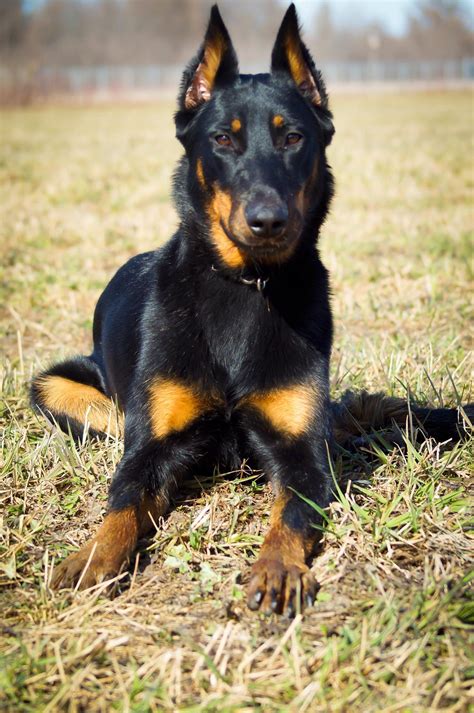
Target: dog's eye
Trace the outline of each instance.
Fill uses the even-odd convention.
[[[286,135],[285,146],[289,146],[294,145],[300,142],[303,138],[304,137],[300,134],[295,132],[292,132]]]
[[[214,138],[217,143],[221,146],[231,146],[232,144],[231,138],[226,134],[217,134]]]

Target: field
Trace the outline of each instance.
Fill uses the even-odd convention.
[[[76,447],[66,435],[47,430],[28,408],[27,384],[33,372],[55,358],[89,350],[93,307],[105,283],[126,258],[164,242],[174,229],[177,219],[170,201],[170,177],[180,148],[173,135],[171,103],[157,105],[83,108],[65,107],[7,111],[1,118],[0,168],[2,277],[0,290],[3,375],[0,576],[0,709],[14,711],[364,711],[466,711],[473,703],[474,664],[468,653],[473,642],[472,442],[447,450],[430,442],[385,450],[377,440],[360,456],[334,458],[334,474],[340,484],[339,498],[331,507],[324,545],[312,568],[321,586],[315,606],[292,621],[250,613],[244,605],[245,582],[268,521],[270,492],[261,473],[214,474],[197,472],[152,540],[145,543],[127,581],[117,582],[115,598],[107,599],[101,591],[56,594],[47,587],[54,563],[83,542],[101,519],[106,503],[107,486],[122,450],[118,441]],[[336,332],[331,384],[335,397],[352,387],[410,396],[424,403],[454,405],[474,399],[470,383],[470,320],[472,316],[472,100],[468,93],[335,96],[336,137],[328,153],[337,179],[337,195],[321,240],[322,258],[331,271]]]

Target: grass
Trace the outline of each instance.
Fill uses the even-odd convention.
[[[165,241],[177,222],[169,197],[171,172],[180,151],[171,127],[171,104],[144,107],[48,108],[3,113],[0,152],[2,266],[0,331],[4,356],[2,413],[0,587],[0,708],[13,711],[382,711],[466,711],[472,702],[474,667],[468,651],[473,642],[472,443],[445,450],[429,442],[386,451],[375,442],[370,453],[337,459],[333,466],[341,489],[331,511],[322,551],[313,564],[321,586],[315,607],[293,621],[252,614],[244,606],[245,581],[268,522],[270,492],[261,475],[245,469],[231,477],[197,472],[171,514],[143,549],[128,582],[118,582],[116,598],[108,599],[100,592],[56,594],[47,587],[53,563],[85,541],[103,515],[108,483],[122,452],[118,441],[76,447],[66,435],[46,430],[28,408],[27,384],[32,372],[59,356],[89,350],[93,306],[110,276],[127,257]],[[336,133],[330,156],[338,182],[337,196],[321,242],[323,257],[332,274],[336,335],[332,374],[334,395],[348,388],[379,389],[440,405],[473,400],[469,377],[472,259],[472,106],[469,94],[438,94],[335,97]]]

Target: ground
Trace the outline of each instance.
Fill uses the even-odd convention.
[[[1,117],[0,173],[2,214],[0,221],[3,378],[0,585],[0,709],[15,711],[411,711],[465,711],[472,702],[473,666],[469,656],[474,623],[472,518],[469,525],[472,444],[443,449],[430,442],[385,450],[379,442],[357,457],[337,455],[333,464],[340,495],[330,510],[323,546],[312,567],[321,586],[315,606],[290,621],[248,612],[244,604],[245,582],[267,524],[271,494],[261,474],[242,471],[232,476],[196,472],[171,515],[159,524],[155,539],[145,543],[128,581],[119,582],[111,600],[100,590],[87,593],[53,593],[48,586],[53,564],[88,538],[105,511],[107,486],[122,449],[118,441],[76,447],[66,435],[48,431],[28,406],[27,385],[33,371],[59,357],[89,350],[93,307],[105,283],[126,258],[164,242],[177,224],[170,200],[170,177],[181,148],[173,136],[171,103],[158,105],[10,110]],[[415,398],[424,403],[455,405],[474,399],[469,380],[472,257],[472,103],[468,93],[336,96],[333,103],[337,130],[329,155],[337,179],[338,193],[321,239],[322,258],[331,271],[336,332],[332,371],[333,394],[362,387]]]

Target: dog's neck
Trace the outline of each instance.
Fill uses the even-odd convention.
[[[222,275],[225,279],[229,279],[251,288],[255,289],[263,295],[270,280],[269,274],[264,272],[264,267],[256,266],[252,268],[242,268],[242,270],[238,272],[230,272],[218,267],[214,264],[211,265],[211,270]],[[265,277],[261,276],[264,274],[268,275]]]

